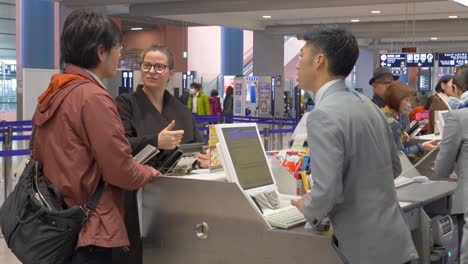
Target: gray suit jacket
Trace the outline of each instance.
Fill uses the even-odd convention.
[[[338,249],[350,264],[398,264],[418,258],[410,233],[398,204],[393,179],[401,173],[401,165],[387,121],[379,109],[367,98],[361,94],[346,88],[344,82],[338,82],[331,86],[324,94],[319,104],[308,116],[307,129],[311,160],[310,166],[314,183],[310,190],[311,197],[304,203],[304,213],[309,223],[314,224],[328,215],[334,227],[334,234],[338,242]]]
[[[454,195],[454,199],[460,199],[463,212],[468,212],[468,132],[468,108],[457,110],[448,113],[447,115],[443,132],[443,138],[440,146],[440,150],[436,158],[435,169],[437,175],[441,177],[447,177],[455,170],[458,177],[456,191]]]

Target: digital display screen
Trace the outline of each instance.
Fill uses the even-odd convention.
[[[407,67],[433,67],[434,65],[434,54],[432,53],[408,53],[410,54],[406,54],[406,57]]]
[[[461,66],[465,64],[468,64],[468,53],[439,53],[439,67],[456,67]]]
[[[406,54],[381,54],[380,57],[380,66],[385,67],[406,67]]]

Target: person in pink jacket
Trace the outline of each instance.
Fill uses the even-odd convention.
[[[223,112],[221,108],[220,98],[217,96],[219,95],[217,90],[215,89],[214,88],[211,92],[209,99],[210,109],[212,115],[216,115],[224,113]]]

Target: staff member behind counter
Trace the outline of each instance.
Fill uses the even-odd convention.
[[[149,144],[154,146],[161,150],[171,150],[181,143],[188,143],[203,142],[203,138],[196,126],[192,113],[171,94],[166,89],[167,84],[174,74],[174,57],[167,47],[154,45],[142,51],[140,69],[144,86],[132,94],[124,94],[116,98],[120,116],[124,125],[126,135],[135,154]],[[114,263],[142,263],[142,253],[136,197],[136,192],[127,194],[125,205],[125,220],[132,248],[125,254],[114,252]],[[198,154],[197,158],[200,162],[202,167],[208,167],[209,160],[207,154]]]
[[[435,171],[438,176],[448,178],[451,173],[455,170],[458,177],[457,182],[458,183],[455,195],[453,197],[456,199],[461,199],[462,210],[464,213],[464,222],[461,235],[460,255],[459,264],[468,264],[468,162],[468,108],[463,109],[455,110],[447,114],[443,131],[443,137],[440,146],[440,151],[436,158],[435,167]],[[465,64],[461,69],[456,72],[453,81],[453,93],[455,96],[460,95],[464,92],[468,91],[468,68]]]
[[[301,51],[301,59],[298,65],[298,81],[302,89],[313,92],[316,97],[316,108],[309,113],[307,121],[307,133],[311,154],[310,166],[314,182],[310,191],[299,200],[291,202],[302,211],[310,224],[315,227],[327,215],[334,227],[334,233],[337,249],[350,264],[400,264],[418,258],[410,233],[397,202],[393,179],[401,173],[401,164],[393,141],[391,132],[383,114],[368,98],[346,87],[344,81],[353,68],[359,55],[359,48],[355,37],[344,29],[334,26],[322,26],[304,35],[305,44]]]

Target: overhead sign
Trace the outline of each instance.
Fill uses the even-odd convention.
[[[385,67],[406,67],[406,54],[381,54],[380,57],[380,66]]]
[[[442,67],[454,67],[461,66],[465,64],[468,64],[468,53],[439,53],[439,66]]]
[[[248,76],[250,77],[246,77],[246,81],[254,81],[254,82],[258,81],[258,77],[254,76]]]
[[[15,75],[16,73],[16,65],[14,64],[3,64],[3,68],[1,64],[0,67],[0,74],[11,75]]]
[[[434,65],[434,54],[432,53],[408,53],[410,54],[406,54],[406,57],[407,67],[433,67]]]
[[[417,49],[416,47],[403,47],[402,50],[402,52],[407,53],[414,53],[418,50]]]

